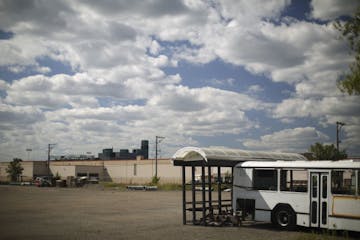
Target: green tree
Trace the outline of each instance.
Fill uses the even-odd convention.
[[[335,160],[346,159],[347,157],[346,151],[345,150],[341,151],[337,150],[335,146],[333,144],[329,145],[324,145],[318,142],[310,146],[310,152],[313,153],[315,160]]]
[[[7,172],[9,177],[10,177],[11,181],[16,181],[18,180],[18,176],[22,174],[23,168],[21,165],[22,160],[18,158],[14,158],[12,162],[10,162],[6,171]]]
[[[338,83],[338,86],[341,91],[346,92],[350,95],[354,94],[355,95],[360,95],[360,8],[358,8],[354,15],[346,20],[342,22],[338,20],[334,23],[335,28],[341,32],[342,38],[346,39],[348,42],[352,51],[355,53],[355,61],[350,66],[350,71],[343,76]]]

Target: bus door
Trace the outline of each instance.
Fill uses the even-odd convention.
[[[310,195],[310,226],[313,227],[324,228],[328,228],[328,208],[329,188],[330,184],[329,179],[329,172],[310,172],[310,190],[311,188]]]

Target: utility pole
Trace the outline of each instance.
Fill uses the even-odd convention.
[[[48,164],[47,168],[48,166],[48,176],[50,180],[50,155],[51,149],[57,144],[48,144],[48,161],[47,166]]]
[[[341,140],[339,139],[341,131],[341,127],[345,125],[345,123],[337,121],[336,124],[336,145],[338,152],[339,150],[339,143],[341,143]]]
[[[158,144],[166,137],[156,136],[155,147],[156,148],[155,151],[155,177],[157,180],[157,169],[158,161],[157,163],[158,157]]]
[[[26,149],[27,153],[27,160],[30,161],[30,152],[33,150],[30,148],[28,148]]]

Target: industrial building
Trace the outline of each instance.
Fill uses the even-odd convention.
[[[142,140],[141,143],[141,148],[139,149],[134,149],[131,151],[128,149],[122,149],[121,148],[119,152],[114,152],[114,149],[112,148],[103,149],[102,153],[98,153],[98,158],[101,160],[134,160],[140,157],[143,159],[148,159],[149,157],[149,141],[147,140]]]
[[[24,161],[20,163],[23,168],[22,176],[19,178],[23,181],[31,181],[34,177],[38,176],[42,176],[47,174],[47,165],[45,161]],[[4,182],[8,181],[8,178],[6,170],[8,168],[9,162],[0,162],[0,182]]]
[[[86,176],[90,179],[95,178],[101,181],[108,181],[127,184],[145,184],[150,182],[155,173],[155,159],[148,159],[146,160],[139,157],[137,159],[117,160],[62,160],[50,161],[50,174],[54,176],[58,175],[62,179],[66,179],[69,177],[79,177]],[[161,183],[181,183],[181,169],[173,166],[170,159],[158,159],[157,164],[157,173]],[[23,161],[21,164],[24,169],[21,177],[22,181],[30,181],[39,176],[44,176],[48,175],[47,161]],[[10,162],[0,162],[0,182],[8,181],[6,170]],[[190,172],[188,174],[190,177]]]
[[[99,153],[99,158],[95,159],[93,155],[86,154],[82,155],[67,155],[56,157],[52,156],[48,167],[48,161],[24,161],[20,163],[24,169],[20,178],[23,181],[30,181],[37,177],[50,175],[55,176],[60,176],[60,178],[65,180],[69,177],[80,177],[85,176],[89,179],[96,179],[100,181],[110,181],[118,183],[134,183],[143,184],[151,182],[152,178],[156,172],[162,183],[181,183],[181,170],[173,166],[170,159],[148,159],[149,155],[149,140],[141,140],[141,148],[132,150],[131,152],[127,149],[122,149],[118,152],[114,152],[113,148],[109,149],[103,149],[103,153]],[[10,162],[0,162],[0,182],[9,181],[6,170]]]
[[[148,141],[144,140],[141,143],[141,148],[128,154],[121,155],[122,152],[106,152],[111,155],[101,156],[106,159],[85,159],[72,160],[62,159],[49,161],[50,168],[47,161],[23,161],[21,164],[24,169],[21,178],[24,181],[30,181],[39,176],[48,176],[46,175],[60,176],[60,178],[65,180],[69,177],[79,177],[86,176],[90,179],[95,178],[100,181],[109,181],[118,183],[133,184],[143,184],[150,183],[153,176],[157,175],[160,179],[160,183],[181,183],[190,181],[194,178],[199,181],[202,173],[202,166],[194,166],[194,168],[183,168],[176,167],[177,164],[173,164],[174,159],[146,159],[148,156]],[[0,162],[0,181],[9,181],[6,170],[10,162]],[[231,166],[222,166],[220,175],[231,175]],[[209,175],[220,174],[215,167],[215,171],[211,170]],[[184,163],[192,165],[194,159],[190,159]],[[136,156],[134,159],[124,158],[126,156],[133,158],[134,154]],[[183,171],[185,171],[185,178],[183,178]],[[123,158],[113,159],[122,156]]]

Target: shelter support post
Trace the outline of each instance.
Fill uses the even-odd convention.
[[[184,166],[182,166],[182,192],[183,208],[183,225],[186,225],[186,167]]]
[[[219,214],[221,213],[222,205],[222,201],[221,186],[222,181],[221,174],[221,168],[222,167],[218,166],[217,176],[218,182],[217,180],[218,192],[218,202]]]
[[[205,227],[206,223],[206,195],[205,176],[205,167],[203,164],[201,168],[202,176],[201,174],[202,190],[202,223]]]
[[[234,181],[233,183],[234,179],[234,167],[231,167],[231,197],[230,195],[231,203],[232,207],[231,208],[234,213],[233,202],[234,186]]]
[[[213,213],[212,204],[212,186],[211,171],[211,166],[208,166],[208,186],[209,190],[208,192],[209,208],[209,212],[212,216]]]
[[[195,183],[196,185],[195,180],[195,166],[193,166],[191,167],[192,171],[192,181],[191,179],[192,183],[192,218],[193,224],[196,224],[196,200]]]

